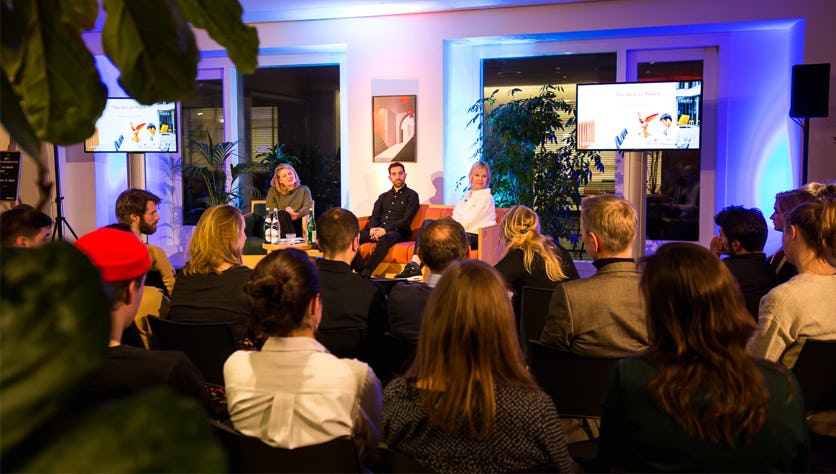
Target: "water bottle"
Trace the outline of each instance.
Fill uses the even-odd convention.
[[[273,212],[272,221],[272,230],[271,235],[273,236],[274,240],[273,244],[275,245],[279,244],[279,241],[281,237],[281,230],[279,216],[278,217],[279,210],[275,207],[272,212]]]
[[[312,246],[316,245],[316,226],[314,208],[314,203],[312,202],[308,217],[307,224],[307,244],[312,245]]]
[[[268,244],[272,244],[272,238],[270,234],[272,229],[272,214],[270,208],[266,208],[266,212],[263,223],[263,234],[264,242]]]

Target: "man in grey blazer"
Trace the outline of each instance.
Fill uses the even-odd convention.
[[[648,343],[645,311],[639,290],[639,274],[631,254],[631,246],[636,234],[636,213],[630,203],[613,195],[599,195],[585,198],[581,204],[580,227],[584,244],[591,257],[597,270],[596,274],[588,278],[563,282],[555,288],[541,337],[541,342],[562,348],[578,355],[594,357],[621,357],[646,348]]]

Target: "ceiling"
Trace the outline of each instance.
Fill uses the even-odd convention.
[[[244,9],[243,18],[246,23],[262,22],[314,20],[433,12],[455,10],[505,7],[584,2],[599,0],[426,0],[277,0],[238,0]]]

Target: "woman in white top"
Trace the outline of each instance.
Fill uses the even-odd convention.
[[[323,443],[341,436],[353,436],[362,460],[376,462],[380,440],[381,384],[367,364],[353,359],[338,359],[313,338],[321,319],[322,305],[317,271],[307,254],[296,249],[285,249],[268,254],[256,267],[245,289],[251,307],[251,321],[256,334],[267,339],[261,351],[237,351],[228,358],[224,366],[224,376],[229,413],[234,427],[245,435],[256,437],[273,446],[292,448]]]
[[[465,195],[455,206],[451,217],[465,227],[470,244],[470,248],[474,250],[478,249],[478,229],[496,224],[496,215],[495,202],[490,187],[491,172],[488,164],[483,161],[475,161],[472,166],[468,176],[471,189]],[[413,253],[412,260],[396,278],[403,279],[418,280],[422,279],[421,267],[422,263],[420,258],[417,254],[422,231],[431,220],[424,221],[416,237]]]
[[[798,205],[783,216],[783,228],[782,243],[787,260],[797,267],[798,274],[785,283],[777,286],[761,299],[759,309],[758,331],[749,343],[749,350],[755,356],[782,363],[788,367],[793,367],[806,339],[836,340],[836,238],[836,199],[831,198],[824,202],[810,201]]]

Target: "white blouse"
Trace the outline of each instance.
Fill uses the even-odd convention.
[[[367,364],[354,359],[340,359],[331,354],[315,339],[303,337],[271,337],[265,343],[261,351],[237,351],[228,358],[224,366],[224,379],[229,413],[234,427],[245,435],[254,436],[273,446],[289,448],[319,444],[341,436],[353,436],[370,450],[377,451],[377,445],[380,441],[380,420],[382,393],[380,382]]]
[[[468,233],[476,233],[478,229],[496,224],[496,215],[495,202],[489,187],[478,190],[470,190],[455,206],[452,214],[452,218],[461,224]]]

